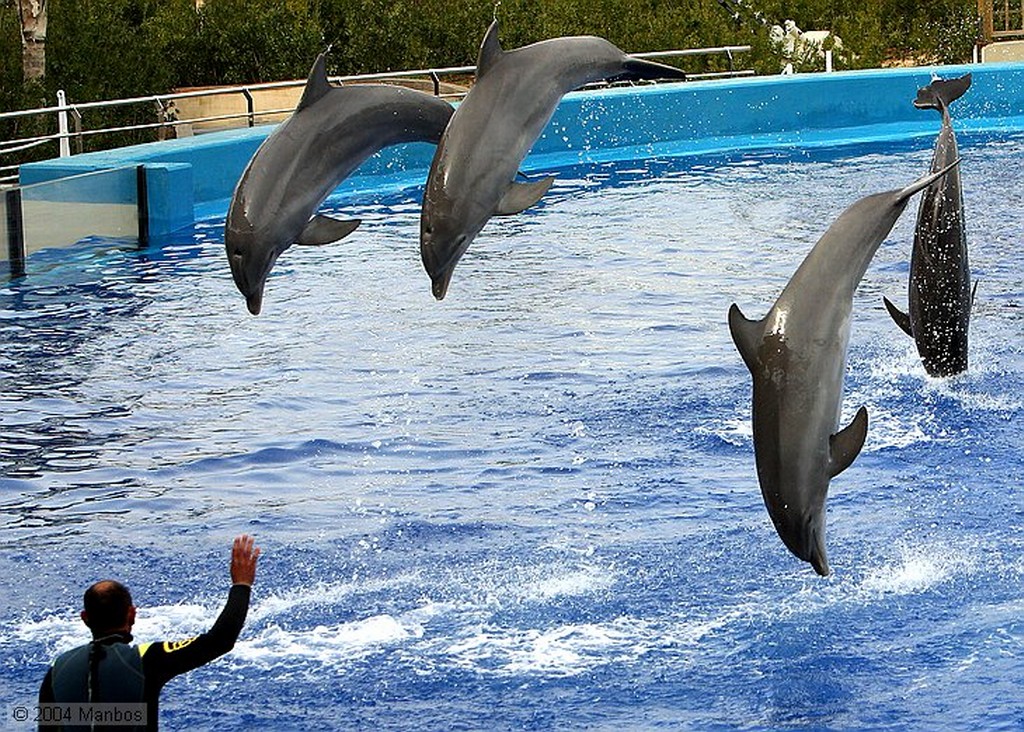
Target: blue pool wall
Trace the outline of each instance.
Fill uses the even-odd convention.
[[[916,109],[912,103],[918,89],[937,75],[947,79],[971,72],[972,87],[953,107],[954,127],[960,131],[998,131],[1024,128],[1024,62],[888,69],[715,80],[577,92],[567,95],[521,168],[527,173],[584,163],[730,151],[832,145],[906,139],[937,134],[940,118],[936,111]],[[19,182],[28,185],[97,170],[143,165],[147,171],[150,235],[155,238],[190,226],[197,220],[224,217],[234,186],[248,161],[275,125],[263,125],[22,165]],[[433,145],[416,143],[388,148],[370,159],[335,191],[335,195],[397,189],[423,184],[433,155]]]

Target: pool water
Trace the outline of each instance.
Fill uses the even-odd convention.
[[[524,215],[492,220],[457,267],[447,300],[434,302],[418,254],[419,190],[331,201],[340,215],[363,218],[359,231],[331,248],[288,250],[274,270],[260,317],[249,316],[223,259],[222,221],[208,221],[160,252],[138,252],[105,240],[39,259],[41,273],[0,288],[0,528],[0,636],[8,652],[0,708],[31,702],[52,656],[88,638],[77,616],[84,587],[110,575],[128,583],[139,606],[138,640],[188,637],[209,627],[226,597],[228,548],[234,534],[252,532],[264,550],[247,626],[231,655],[170,683],[161,700],[163,729],[965,729],[1015,729],[1024,725],[1024,464],[1020,426],[1024,411],[1024,134],[960,136],[972,271],[980,283],[971,326],[970,371],[948,381],[928,378],[913,345],[884,312],[882,295],[905,306],[916,197],[880,250],[856,295],[842,423],[864,404],[871,419],[865,450],[830,487],[827,542],[834,575],[823,580],[785,549],[768,519],[756,481],[750,425],[750,377],[730,339],[725,314],[733,301],[752,319],[763,316],[809,249],[842,210],[862,195],[904,186],[928,170],[932,142],[625,162],[561,170],[550,196]]]

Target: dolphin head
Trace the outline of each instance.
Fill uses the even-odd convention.
[[[826,576],[830,573],[825,544],[825,495],[829,484],[826,479],[822,485],[809,485],[789,486],[783,491],[764,490],[764,495],[769,514],[781,539],[788,549],[798,558],[811,564],[819,575]],[[783,493],[789,496],[785,501],[782,497]],[[810,499],[805,501],[802,497]]]
[[[246,299],[247,308],[251,314],[258,315],[261,309],[265,284],[271,270],[280,254],[287,246],[278,246],[273,240],[257,231],[250,219],[240,207],[233,206],[226,220],[224,241],[227,256],[234,281],[238,289]]]
[[[487,219],[486,214],[474,216],[471,211],[462,210],[473,206],[473,201],[465,201],[460,205],[446,196],[442,190],[427,191],[421,213],[420,248],[423,265],[432,282],[432,293],[438,301],[445,297],[455,267]],[[473,223],[479,219],[479,226]]]

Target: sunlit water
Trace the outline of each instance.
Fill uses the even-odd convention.
[[[763,315],[811,246],[843,208],[865,194],[904,186],[927,171],[931,140],[893,146],[634,162],[563,170],[544,203],[522,215],[492,220],[458,266],[447,300],[434,302],[418,254],[419,191],[334,201],[339,214],[364,220],[358,232],[332,248],[288,250],[273,271],[262,316],[250,317],[229,276],[216,220],[159,252],[139,253],[107,241],[36,259],[43,272],[0,288],[0,487],[0,637],[7,655],[0,707],[31,701],[53,655],[87,639],[77,615],[83,588],[102,576],[121,577],[135,592],[139,640],[184,637],[208,628],[226,597],[228,546],[235,533],[253,532],[265,550],[247,626],[231,655],[171,683],[163,694],[162,723],[166,729],[641,729],[645,728],[1014,729],[1024,725],[1024,516],[1021,419],[1024,414],[1024,136],[961,138],[972,269],[980,284],[971,327],[970,373],[948,380],[931,380],[882,305],[882,294],[904,305],[916,198],[878,254],[856,296],[843,420],[865,404],[872,418],[866,447],[852,467],[832,482],[827,520],[832,577],[823,580],[784,548],[767,517],[756,482],[750,427],[750,378],[730,339],[724,316],[733,301],[751,318]]]

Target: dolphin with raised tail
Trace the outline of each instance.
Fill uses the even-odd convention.
[[[904,332],[913,338],[925,369],[932,377],[945,377],[961,373],[968,368],[968,334],[970,315],[974,297],[969,269],[961,176],[958,168],[929,186],[921,196],[911,258],[907,313],[901,312],[888,298],[883,298],[889,313]],[[940,170],[958,158],[958,146],[949,113],[949,105],[965,93],[971,83],[971,74],[952,79],[935,79],[929,86],[919,89],[914,103],[917,108],[938,110],[943,118],[934,150],[931,171]]]
[[[756,467],[764,502],[780,538],[795,556],[809,562],[822,577],[830,573],[825,546],[825,504],[830,480],[847,468],[861,451],[868,428],[867,410],[861,406],[851,424],[839,430],[839,423],[854,293],[876,251],[908,204],[910,197],[946,175],[956,163],[905,188],[868,196],[854,203],[839,216],[804,259],[767,315],[759,321],[748,320],[734,303],[727,314],[732,338],[753,379],[752,425]]]
[[[437,143],[454,111],[449,103],[434,96],[403,87],[384,85],[331,86],[327,78],[325,52],[316,58],[301,98],[293,114],[273,131],[256,151],[236,185],[225,224],[225,247],[235,284],[246,299],[248,309],[253,315],[260,313],[266,280],[279,255],[292,245],[324,245],[344,238],[358,226],[359,220],[342,221],[315,213],[327,196],[365,160],[383,148],[402,143],[420,141]]]
[[[553,38],[510,51],[503,51],[498,38],[499,26],[496,19],[487,31],[480,48],[475,83],[457,109],[437,148],[428,176],[421,215],[420,247],[423,264],[432,282],[432,292],[437,299],[444,299],[456,264],[491,216],[518,213],[537,203],[552,185],[553,176],[522,184],[514,181],[521,162],[550,120],[561,98],[568,92],[595,81],[625,79],[685,79],[685,73],[673,67],[632,58],[606,40],[592,36]]]

